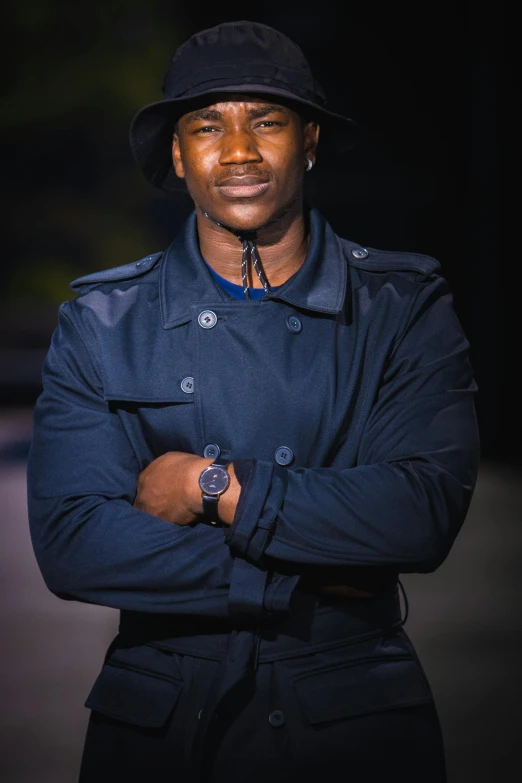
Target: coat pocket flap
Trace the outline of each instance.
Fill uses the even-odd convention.
[[[431,701],[432,695],[422,670],[414,659],[386,659],[380,658],[373,660],[368,660],[342,667],[316,672],[297,679],[295,685],[301,706],[308,720],[312,724],[324,722],[391,709],[395,709]]]
[[[106,664],[97,679],[85,703],[87,708],[116,719],[144,727],[160,727],[164,725],[177,703],[183,685],[182,681],[170,681],[142,672]]]

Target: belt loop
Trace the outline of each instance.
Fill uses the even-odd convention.
[[[253,665],[254,671],[257,671],[259,664],[259,660],[261,640],[261,635],[258,627],[255,633],[255,648],[254,652]]]
[[[400,579],[398,579],[398,584],[402,593],[403,598],[405,607],[405,614],[403,619],[402,616],[402,611],[401,614],[401,621],[399,625],[404,626],[407,620],[409,613],[409,604],[406,592],[404,587]]]

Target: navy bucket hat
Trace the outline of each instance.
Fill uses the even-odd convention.
[[[320,124],[322,140],[329,141],[341,150],[352,148],[356,124],[352,120],[326,109],[325,93],[312,74],[311,69],[300,47],[284,34],[262,23],[245,21],[223,23],[194,34],[175,51],[163,83],[164,99],[146,106],[139,111],[132,121],[130,129],[130,144],[134,158],[151,184],[168,191],[179,190],[180,182],[173,169],[171,155],[172,137],[176,120],[206,95],[232,92],[259,94],[282,98],[308,119],[315,120]]]

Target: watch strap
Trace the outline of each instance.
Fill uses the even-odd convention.
[[[222,457],[219,457],[214,460],[213,461],[209,467],[216,466],[218,466],[226,468],[229,466],[231,461],[227,459]]]
[[[218,513],[218,497],[202,494],[203,517],[204,521],[209,523],[214,526],[221,527],[223,526]]]
[[[220,520],[218,512],[218,506],[219,496],[208,495],[202,492],[203,520],[216,527],[224,527],[224,523]],[[230,461],[221,457],[217,457],[208,467],[218,466],[226,469],[230,465]]]

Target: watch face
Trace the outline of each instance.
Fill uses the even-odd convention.
[[[218,495],[226,489],[229,483],[230,478],[228,473],[224,468],[217,466],[211,466],[203,471],[200,477],[199,482],[201,488],[204,493],[210,495]]]

